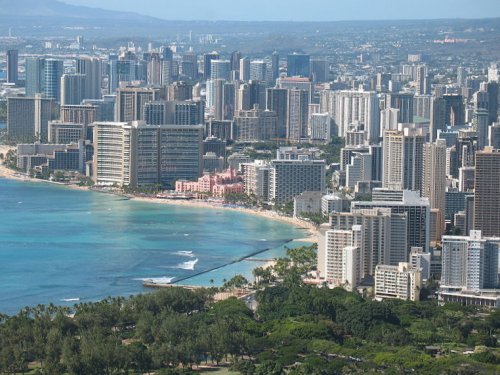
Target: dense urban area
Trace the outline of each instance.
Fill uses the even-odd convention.
[[[72,308],[51,305],[27,307],[14,316],[0,315],[0,373],[63,374],[180,374],[202,373],[227,374],[485,374],[500,373],[500,294],[499,271],[500,221],[500,19],[468,20],[340,22],[170,22],[140,17],[131,28],[119,27],[132,21],[105,13],[77,20],[68,7],[66,24],[54,16],[45,16],[34,26],[31,14],[19,18],[15,27],[8,22],[9,14],[0,12],[0,34],[0,176],[21,180],[42,180],[75,188],[171,202],[195,203],[265,212],[313,230],[317,244],[288,250],[287,255],[253,271],[253,281],[238,275],[220,287],[192,288],[158,285],[162,290],[130,297],[110,297],[102,301],[79,303]]]

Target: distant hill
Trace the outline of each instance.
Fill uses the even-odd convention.
[[[5,16],[25,18],[31,18],[35,17],[48,18],[101,20],[140,21],[153,22],[161,20],[155,18],[137,14],[137,13],[113,11],[83,6],[78,6],[67,4],[61,1],[55,0],[0,0],[0,17]]]

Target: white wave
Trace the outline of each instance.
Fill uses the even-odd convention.
[[[267,242],[267,239],[261,239],[258,241]]]
[[[175,255],[187,257],[191,257],[191,258],[195,256],[193,253],[193,251],[177,251],[175,254]]]
[[[64,298],[60,300],[63,302],[76,302],[80,301],[80,298]]]
[[[185,237],[189,236],[189,234],[184,234]]]
[[[198,259],[195,259],[191,261],[188,261],[181,263],[177,266],[177,268],[187,270],[194,270],[195,268],[195,266],[198,261]]]
[[[146,282],[156,284],[168,284],[172,282],[175,278],[176,277],[158,277],[154,278],[138,278],[134,279],[134,280]]]
[[[18,204],[22,204],[23,202],[22,201],[18,201]]]

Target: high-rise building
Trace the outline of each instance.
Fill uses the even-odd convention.
[[[144,108],[145,104],[148,102],[157,100],[157,90],[153,89],[129,87],[127,88],[121,88],[117,90],[116,99],[116,114],[115,119],[119,122],[126,122],[143,120]]]
[[[430,124],[429,137],[431,142],[435,141],[437,138],[438,131],[445,131],[447,123],[446,118],[446,100],[442,97],[432,97],[430,108]]]
[[[433,97],[430,95],[415,95],[414,98],[414,117],[417,116],[424,119],[429,120],[431,119],[431,102]]]
[[[16,50],[7,50],[6,56],[7,76],[7,83],[12,83],[17,84],[18,80],[18,51]]]
[[[328,80],[329,74],[329,70],[328,61],[325,59],[312,59],[310,62],[311,65],[310,70],[311,77],[313,82],[319,82],[317,83],[325,82]]]
[[[250,59],[247,57],[243,57],[240,61],[239,78],[241,81],[245,81],[245,82],[250,80]]]
[[[375,272],[375,267],[379,264],[384,264],[397,265],[399,262],[408,261],[407,244],[407,215],[404,213],[393,213],[390,208],[372,208],[368,209],[356,209],[351,212],[333,212],[330,216],[329,228],[340,230],[350,230],[353,225],[359,225],[362,229],[362,240],[359,245],[361,249],[361,275],[363,278],[367,276],[373,276]]]
[[[61,105],[78,105],[88,96],[85,94],[86,88],[86,76],[82,74],[64,74],[61,78]]]
[[[95,121],[99,121],[104,122],[113,121],[115,116],[116,95],[104,95],[102,99],[85,99],[82,104],[85,105],[91,105],[96,107],[96,116]]]
[[[204,124],[204,115],[205,107],[203,101],[195,100],[189,100],[185,101],[171,101],[167,102],[167,120],[166,124],[185,125],[197,125]]]
[[[356,122],[364,124],[364,128],[367,133],[368,139],[371,143],[378,143],[380,135],[380,113],[377,95],[375,92],[358,91],[350,90],[345,90],[341,91],[333,91],[325,92],[324,97],[326,108],[322,106],[321,111],[328,111],[332,116],[338,131],[338,136],[345,137],[350,125]]]
[[[490,124],[498,120],[499,110],[499,82],[489,82],[487,86],[488,100],[489,108],[488,106],[489,115],[489,119],[488,121]]]
[[[272,81],[274,82],[279,78],[280,74],[280,65],[279,67],[280,58],[279,53],[276,51],[274,51],[271,58],[271,63]]]
[[[488,135],[489,143],[488,145],[494,149],[500,149],[500,122],[493,122],[491,126],[489,128]]]
[[[290,77],[310,77],[310,55],[294,53],[287,56],[287,76]]]
[[[147,125],[164,125],[169,123],[167,119],[167,101],[151,101],[144,104],[144,112],[142,117]]]
[[[243,170],[245,191],[246,194],[255,196],[260,201],[265,203],[270,202],[269,194],[270,190],[269,182],[270,182],[271,165],[267,162],[261,160],[257,160],[252,163],[245,163],[241,164]]]
[[[99,106],[95,106],[90,104],[86,104],[84,105],[62,105],[60,108],[60,119],[61,123],[65,123],[76,124],[82,125],[83,129],[83,133],[84,139],[92,140],[92,133],[89,129],[89,125],[90,125],[94,122],[99,120],[99,116],[101,112]]]
[[[263,110],[255,108],[252,110],[244,111],[246,110],[238,111],[234,117],[235,140],[246,142],[267,141],[276,138],[277,117],[275,111]]]
[[[64,73],[63,64],[63,60],[49,59],[45,59],[44,82],[44,88],[43,93],[47,98],[57,100],[55,101],[60,101],[61,87],[61,77]]]
[[[108,93],[111,94],[115,93],[118,87],[122,84],[129,84],[136,79],[136,60],[120,59],[111,59],[109,63]]]
[[[474,230],[470,232],[470,236],[443,236],[442,247],[442,267],[441,288],[454,288],[478,292],[483,289],[493,289],[498,287],[498,264],[499,238],[490,238],[483,236],[481,231]]]
[[[39,93],[49,99],[60,100],[60,91],[61,77],[64,71],[63,66],[63,60],[47,59],[35,57],[28,57],[26,60],[26,96],[31,97]]]
[[[203,66],[204,70],[203,72],[203,76],[205,79],[209,79],[212,77],[211,70],[212,66],[211,62],[214,60],[218,60],[220,56],[216,51],[209,53],[203,55]]]
[[[493,236],[500,237],[500,151],[488,148],[483,151],[476,153],[476,162],[474,212],[474,229],[482,232],[484,236]]]
[[[326,143],[330,142],[333,133],[333,121],[328,113],[316,113],[310,115],[309,122],[309,135],[310,139],[315,140],[320,140]]]
[[[177,81],[179,82],[175,82],[168,87],[168,97],[167,97],[169,101],[180,101],[189,100],[193,99],[193,85],[189,83],[181,81]]]
[[[423,156],[423,148],[426,138],[422,130],[408,127],[404,127],[401,131],[385,131],[383,143],[383,156],[384,160],[383,167],[383,187],[398,190],[421,190],[422,186]]]
[[[26,97],[34,97],[38,93],[43,93],[44,82],[44,78],[45,60],[41,58],[35,57],[27,57],[25,62],[26,80]]]
[[[48,142],[48,122],[54,119],[55,103],[52,99],[44,98],[39,94],[34,97],[10,97],[7,101],[7,133],[9,138],[20,141],[32,141],[35,139],[44,142]]]
[[[239,73],[240,67],[240,61],[242,57],[242,53],[239,51],[235,51],[231,53],[230,64],[231,62],[231,71],[238,71]]]
[[[291,201],[297,196],[306,191],[325,191],[326,165],[325,160],[273,160],[270,178],[270,191],[269,198],[275,204],[280,205]]]
[[[348,290],[353,291],[361,281],[362,277],[362,238],[363,228],[359,225],[353,225],[344,230],[338,229],[326,229],[321,233],[318,248],[318,272],[321,279],[326,281],[330,285],[338,287],[341,286]]]
[[[288,102],[288,89],[273,88],[269,88],[267,91],[267,109],[275,112],[277,116],[277,137],[281,139],[285,138],[287,134],[287,124]]]
[[[402,262],[397,266],[385,265],[377,265],[375,273],[375,300],[396,299],[416,301],[420,300],[420,291],[422,287],[422,283],[421,270],[413,267],[410,263]]]
[[[428,67],[427,65],[417,65],[416,70],[417,93],[419,95],[427,95],[431,94],[431,75],[429,74]]]
[[[265,61],[261,60],[250,61],[250,80],[261,81],[266,81],[267,75],[267,65]]]
[[[188,53],[183,54],[181,64],[181,69],[182,75],[186,78],[184,79],[192,80],[196,80],[198,77],[198,57],[195,53],[191,52],[186,52]]]
[[[445,229],[445,215],[446,201],[445,197],[446,189],[446,142],[443,140],[439,140],[434,143],[426,143],[423,147],[423,167],[422,190],[422,196],[428,198],[431,209],[437,209],[438,212],[436,232],[437,236],[436,240],[440,239]]]
[[[294,89],[290,89],[288,92],[288,99],[287,130],[287,139],[291,141],[298,142],[303,138],[308,138],[308,127],[309,109],[308,105],[309,101],[309,94],[306,90]]]
[[[102,62],[99,58],[91,57],[89,58],[80,58],[76,59],[76,73],[85,75],[85,82],[84,99],[101,99],[102,95]]]
[[[449,125],[453,126],[460,125],[465,125],[465,108],[463,99],[462,95],[452,94],[444,94],[443,97],[445,101],[445,125]]]
[[[372,155],[369,153],[359,152],[355,152],[351,157],[351,162],[345,167],[346,173],[346,187],[354,190],[356,186],[359,182],[367,182],[372,180]]]
[[[413,123],[413,113],[414,95],[410,93],[392,93],[387,95],[387,103],[390,108],[395,108],[399,110],[399,114],[398,123]]]
[[[226,60],[212,59],[210,63],[211,64],[210,71],[210,79],[212,80],[221,79],[225,80],[229,80],[231,75],[231,64],[229,60]]]
[[[84,124],[71,123],[67,123],[57,120],[55,121],[48,121],[48,142],[55,144],[66,144],[75,143],[86,138],[85,128]]]
[[[215,120],[232,120],[235,114],[236,102],[236,82],[229,82],[221,81],[223,82],[216,81],[220,83],[216,87],[217,91],[216,92],[214,105],[213,112]]]
[[[478,150],[482,150],[488,145],[488,141],[489,113],[487,109],[478,108],[480,109],[475,110],[473,114],[473,122],[474,126],[477,136],[477,146]]]
[[[147,125],[142,122],[125,123],[121,122],[99,122],[94,124],[94,141],[95,145],[94,160],[94,181],[100,185],[116,185],[133,187],[160,184],[164,187],[171,188],[177,180],[183,179],[192,180],[196,179],[200,176],[202,165],[201,161],[203,133],[203,126],[199,125],[192,126],[162,125]]]
[[[382,189],[374,188],[371,202],[359,201],[352,202],[351,207],[352,210],[378,207],[383,208],[391,208],[392,213],[406,213],[407,217],[407,236],[408,254],[412,247],[421,247],[425,250],[428,249],[430,238],[430,205],[427,198],[421,198],[419,193],[414,191],[398,191],[386,189]]]

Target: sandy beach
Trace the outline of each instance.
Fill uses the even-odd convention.
[[[280,221],[297,227],[306,229],[309,233],[307,237],[299,239],[295,239],[295,241],[310,242],[317,242],[318,229],[315,225],[307,221],[291,217],[281,215],[276,212],[254,208],[236,207],[228,206],[201,200],[186,200],[188,201],[163,199],[144,197],[131,197],[132,200],[144,202],[181,206],[212,209],[227,210],[232,210],[258,216],[268,219]]]
[[[316,226],[307,221],[291,217],[281,215],[276,212],[254,208],[237,207],[224,205],[217,203],[209,202],[201,200],[194,200],[184,201],[163,199],[148,197],[129,196],[130,199],[137,201],[159,204],[163,204],[181,206],[202,208],[220,210],[232,210],[262,217],[267,219],[280,221],[297,227],[306,229],[308,233],[307,237],[294,240],[304,242],[317,242],[318,230]],[[26,175],[10,169],[0,163],[0,177],[24,181],[43,182],[52,183],[65,186],[72,189],[79,190],[91,190],[87,187],[51,182],[43,180],[31,178]],[[0,145],[0,153],[6,154],[8,150],[14,148],[13,146]]]

